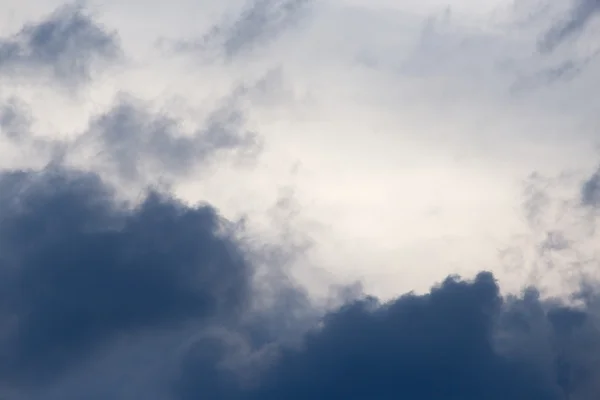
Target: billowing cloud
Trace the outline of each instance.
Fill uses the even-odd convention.
[[[11,36],[0,38],[0,74],[11,76],[27,75],[35,77],[41,73],[70,86],[76,85],[89,80],[95,71],[118,59],[122,55],[117,35],[97,23],[78,5],[68,5],[60,8],[43,19],[39,21],[26,24],[20,31]]]
[[[297,324],[300,343],[287,343],[269,334],[263,316],[253,316],[253,258],[235,237],[235,226],[226,221],[210,205],[187,206],[163,194],[152,192],[138,205],[119,204],[112,191],[96,175],[63,169],[49,169],[38,172],[4,172],[1,177],[0,238],[0,318],[2,322],[0,353],[5,361],[0,372],[2,384],[20,388],[50,387],[54,394],[61,382],[71,382],[62,398],[76,398],[86,394],[86,387],[74,386],[68,376],[77,376],[78,364],[95,365],[123,338],[144,340],[150,335],[165,335],[171,347],[179,347],[180,374],[165,376],[149,375],[145,378],[160,381],[171,399],[212,398],[249,400],[335,398],[361,399],[406,397],[452,399],[508,398],[563,399],[595,399],[600,343],[596,325],[599,300],[592,285],[578,295],[579,307],[543,300],[533,288],[518,296],[503,297],[493,275],[484,271],[471,281],[450,277],[424,295],[407,294],[383,303],[373,297],[350,301],[324,315],[319,325],[303,333],[307,325]],[[291,285],[279,299],[290,309],[272,308],[273,318],[285,318],[285,312],[315,311]],[[147,345],[137,349],[151,359],[164,357],[164,343],[160,346]],[[122,383],[105,393],[123,392],[117,398],[126,399],[127,384]],[[129,365],[127,351],[120,350],[119,365]]]
[[[48,170],[39,173],[29,172],[3,173],[1,177],[0,272],[2,279],[0,290],[2,327],[0,379],[35,385],[77,360],[84,358],[105,341],[133,332],[174,328],[189,320],[208,321],[218,317],[222,322],[245,306],[252,270],[227,228],[226,222],[209,206],[188,207],[158,193],[150,193],[142,203],[132,208],[117,203],[110,190],[95,176],[74,171]]]
[[[529,290],[521,297],[502,298],[492,275],[482,272],[472,283],[451,277],[425,295],[408,294],[383,305],[372,297],[351,303],[325,316],[320,327],[307,334],[302,346],[295,348],[280,348],[277,358],[269,357],[267,370],[253,386],[233,390],[235,380],[225,367],[207,370],[207,365],[220,365],[210,362],[215,352],[199,352],[196,385],[183,398],[212,397],[238,399],[309,399],[318,397],[325,399],[417,398],[424,399],[504,399],[508,398],[561,399],[593,399],[597,395],[598,353],[600,345],[596,323],[596,300],[589,298],[588,309],[577,309],[542,301],[535,290]],[[216,379],[213,374],[220,369],[224,370]]]

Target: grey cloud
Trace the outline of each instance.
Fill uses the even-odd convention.
[[[190,133],[182,128],[180,120],[164,115],[149,112],[142,103],[132,98],[123,98],[107,112],[94,118],[90,124],[89,129],[80,136],[74,144],[73,151],[77,151],[80,147],[96,149],[98,158],[112,167],[125,180],[135,180],[151,174],[182,176],[195,171],[198,166],[206,166],[218,156],[232,151],[239,156],[254,156],[261,147],[261,143],[257,134],[245,128],[245,117],[241,109],[231,102],[227,102],[207,117],[204,124]]]
[[[181,51],[198,51],[222,55],[229,60],[238,57],[274,40],[293,25],[298,22],[313,0],[251,0],[233,21],[225,21],[212,27],[208,33],[198,40],[186,41],[181,41],[174,46]]]
[[[228,399],[354,399],[358,400],[404,398],[427,399],[537,399],[541,400],[590,399],[597,398],[600,346],[596,295],[588,298],[586,304],[579,309],[565,306],[558,302],[542,300],[536,289],[529,289],[521,296],[502,298],[491,273],[480,273],[473,282],[451,277],[424,295],[406,294],[384,305],[373,297],[351,302],[325,316],[320,327],[306,334],[301,347],[280,346],[277,356],[268,358],[267,367],[251,388],[238,385],[229,370],[217,366],[227,352],[214,345],[210,346],[211,352],[197,354],[197,365],[188,364],[187,380],[198,384],[185,386],[188,391],[178,394],[182,399],[205,397]]]
[[[86,167],[99,168],[126,182],[146,183],[156,177],[167,182],[202,170],[225,158],[236,161],[253,161],[262,149],[262,140],[257,133],[247,128],[246,116],[240,99],[246,89],[241,87],[227,98],[191,130],[184,127],[184,120],[159,111],[152,111],[149,104],[130,96],[120,95],[109,109],[92,117],[87,128],[73,139],[59,140],[37,135],[29,129],[31,118],[25,104],[16,100],[7,103],[0,110],[0,128],[3,134],[16,145],[25,148],[35,148],[41,156],[58,165],[85,159]]]
[[[583,205],[592,207],[596,207],[600,205],[600,169],[598,169],[582,184],[581,191],[581,201]]]
[[[39,155],[42,162],[46,162],[45,158],[48,157],[51,164],[58,164],[63,160],[65,155],[67,146],[66,142],[58,140],[50,140],[44,137],[36,136],[32,128],[35,120],[29,105],[17,97],[10,97],[4,104],[0,105],[0,137],[6,139],[10,144],[15,145],[17,151],[24,150],[34,150],[34,154]]]
[[[600,9],[600,2],[597,0],[574,0],[569,14],[563,19],[557,22],[544,34],[539,43],[539,49],[543,52],[550,52],[566,41],[581,33],[590,23],[596,16]]]
[[[227,224],[211,206],[187,207],[163,194],[149,193],[141,204],[132,208],[116,202],[112,191],[96,175],[58,169],[39,172],[11,172],[0,175],[0,317],[2,329],[0,333],[0,354],[3,360],[0,370],[0,383],[33,386],[51,381],[64,370],[86,358],[102,345],[126,334],[174,329],[187,321],[210,323],[214,318],[223,323],[246,307],[252,270],[241,249],[228,231]]]
[[[550,177],[536,173],[524,182],[523,220],[527,230],[514,238],[515,242],[508,249],[507,256],[513,256],[507,267],[512,272],[528,276],[527,281],[541,290],[549,290],[555,294],[557,290],[564,293],[579,289],[582,282],[597,282],[597,258],[590,245],[596,241],[596,230],[594,218],[590,218],[589,211],[582,207],[584,191],[580,172],[566,172]],[[560,287],[556,286],[559,281]]]
[[[527,365],[536,368],[555,382],[560,389],[558,398],[571,399],[591,399],[596,397],[599,388],[597,382],[600,369],[598,354],[600,347],[598,323],[598,300],[597,293],[587,298],[584,305],[580,307],[568,307],[554,301],[542,301],[538,292],[530,288],[521,298],[511,296],[506,301],[505,311],[499,321],[499,330],[498,345],[504,353]]]
[[[100,68],[120,58],[122,54],[117,36],[114,32],[110,32],[96,22],[78,5],[68,5],[60,8],[42,20],[26,24],[19,32],[9,37],[0,38],[0,74],[5,74],[13,76],[25,74],[30,75],[44,73],[64,84],[71,86],[76,85],[91,79],[96,68]]]
[[[14,141],[20,141],[28,137],[30,132],[30,127],[32,122],[32,118],[26,105],[16,98],[12,98],[0,107],[0,134]]]
[[[556,65],[547,68],[543,68],[531,74],[525,75],[520,77],[512,84],[510,89],[513,94],[519,94],[557,83],[567,83],[579,76],[584,70],[587,65],[591,62],[592,58],[574,59],[564,61]]]
[[[587,29],[600,9],[600,3],[596,0],[570,0],[566,11],[562,10],[559,17],[553,20],[551,10],[555,4],[544,0],[535,4],[525,24],[529,28],[551,20],[549,28],[545,28],[537,38],[537,57],[524,59],[522,65],[512,65],[510,69],[516,68],[517,77],[510,88],[510,93],[519,95],[557,84],[566,84],[578,78],[594,67],[600,53],[600,48],[595,49],[588,47],[583,50],[574,45],[574,40]],[[503,64],[507,67],[513,62]]]

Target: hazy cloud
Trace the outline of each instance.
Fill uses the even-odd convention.
[[[118,38],[116,33],[108,31],[96,22],[78,5],[68,5],[60,8],[42,20],[26,24],[19,32],[9,37],[0,38],[0,73],[12,76],[26,74],[33,76],[40,73],[49,74],[50,77],[70,86],[75,85],[91,79],[96,69],[116,60],[121,56],[121,51]]]
[[[581,190],[581,200],[582,204],[587,206],[596,207],[600,204],[600,169],[592,174],[583,184]]]
[[[30,130],[33,119],[25,103],[16,99],[11,99],[0,108],[0,133],[23,150],[35,149],[41,157],[54,164],[73,162],[83,162],[86,168],[99,169],[128,183],[135,182],[144,184],[153,179],[170,182],[174,179],[183,178],[214,165],[218,161],[253,161],[262,150],[262,137],[247,127],[246,111],[243,106],[237,90],[220,103],[198,123],[161,111],[153,110],[151,104],[131,96],[120,95],[109,109],[92,117],[85,130],[76,134],[73,139],[53,139],[44,132],[37,133]]]
[[[135,180],[153,174],[168,177],[186,176],[200,167],[206,166],[220,156],[229,152],[241,157],[247,156],[254,157],[261,147],[260,139],[256,133],[247,129],[245,115],[235,102],[227,102],[221,107],[209,114],[202,125],[191,131],[184,129],[182,120],[158,113],[150,112],[143,103],[132,98],[123,97],[109,110],[93,119],[87,131],[80,136],[74,144],[73,150],[83,149],[88,151],[94,148],[98,159],[112,168],[118,175],[126,180]]]
[[[12,98],[0,107],[0,134],[14,141],[20,141],[28,136],[29,136],[32,118],[26,105],[16,98]]]

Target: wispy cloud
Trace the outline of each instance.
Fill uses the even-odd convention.
[[[20,150],[34,150],[42,158],[53,164],[72,163],[82,163],[86,167],[100,170],[127,184],[135,183],[144,184],[158,180],[165,183],[188,177],[211,168],[217,162],[240,162],[246,166],[254,161],[262,149],[262,137],[248,127],[247,117],[239,91],[235,91],[198,123],[190,126],[189,121],[159,110],[153,110],[152,105],[130,95],[120,94],[109,109],[92,117],[85,131],[76,133],[72,139],[54,139],[44,134],[38,135],[31,130],[32,118],[25,103],[16,99],[9,100],[0,111],[0,133]]]
[[[214,26],[204,36],[197,40],[183,40],[175,44],[175,48],[180,51],[200,52],[202,54],[223,56],[227,61],[249,53],[262,47],[277,39],[282,34],[297,24],[305,14],[313,0],[250,0],[240,13],[233,18],[229,18]]]
[[[204,125],[188,132],[182,127],[182,121],[165,115],[154,114],[145,109],[143,104],[131,98],[123,98],[113,107],[105,113],[94,118],[89,127],[74,143],[72,151],[96,149],[98,158],[125,180],[137,180],[155,174],[159,174],[166,178],[187,176],[198,168],[210,165],[219,155],[231,152],[240,156],[254,157],[260,149],[260,138],[258,134],[247,129],[244,112],[233,102],[228,102],[205,118]]]
[[[18,99],[16,98],[12,98],[0,107],[0,135],[4,136],[14,141],[20,141],[26,138],[30,134],[31,117],[28,112],[27,106]]]
[[[600,204],[600,170],[596,170],[583,184],[581,190],[581,201],[583,205],[593,207],[598,207]]]
[[[550,52],[568,40],[573,38],[579,34],[587,27],[600,11],[600,3],[596,0],[573,0],[571,9],[569,13],[558,21],[544,34],[539,43],[540,50],[544,52]]]

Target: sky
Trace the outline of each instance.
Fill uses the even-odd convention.
[[[600,393],[600,259],[597,229],[600,213],[600,158],[595,101],[599,71],[600,2],[596,0],[403,0],[342,0],[112,1],[4,0],[0,25],[0,398],[14,400],[341,399],[489,399],[592,400]]]

